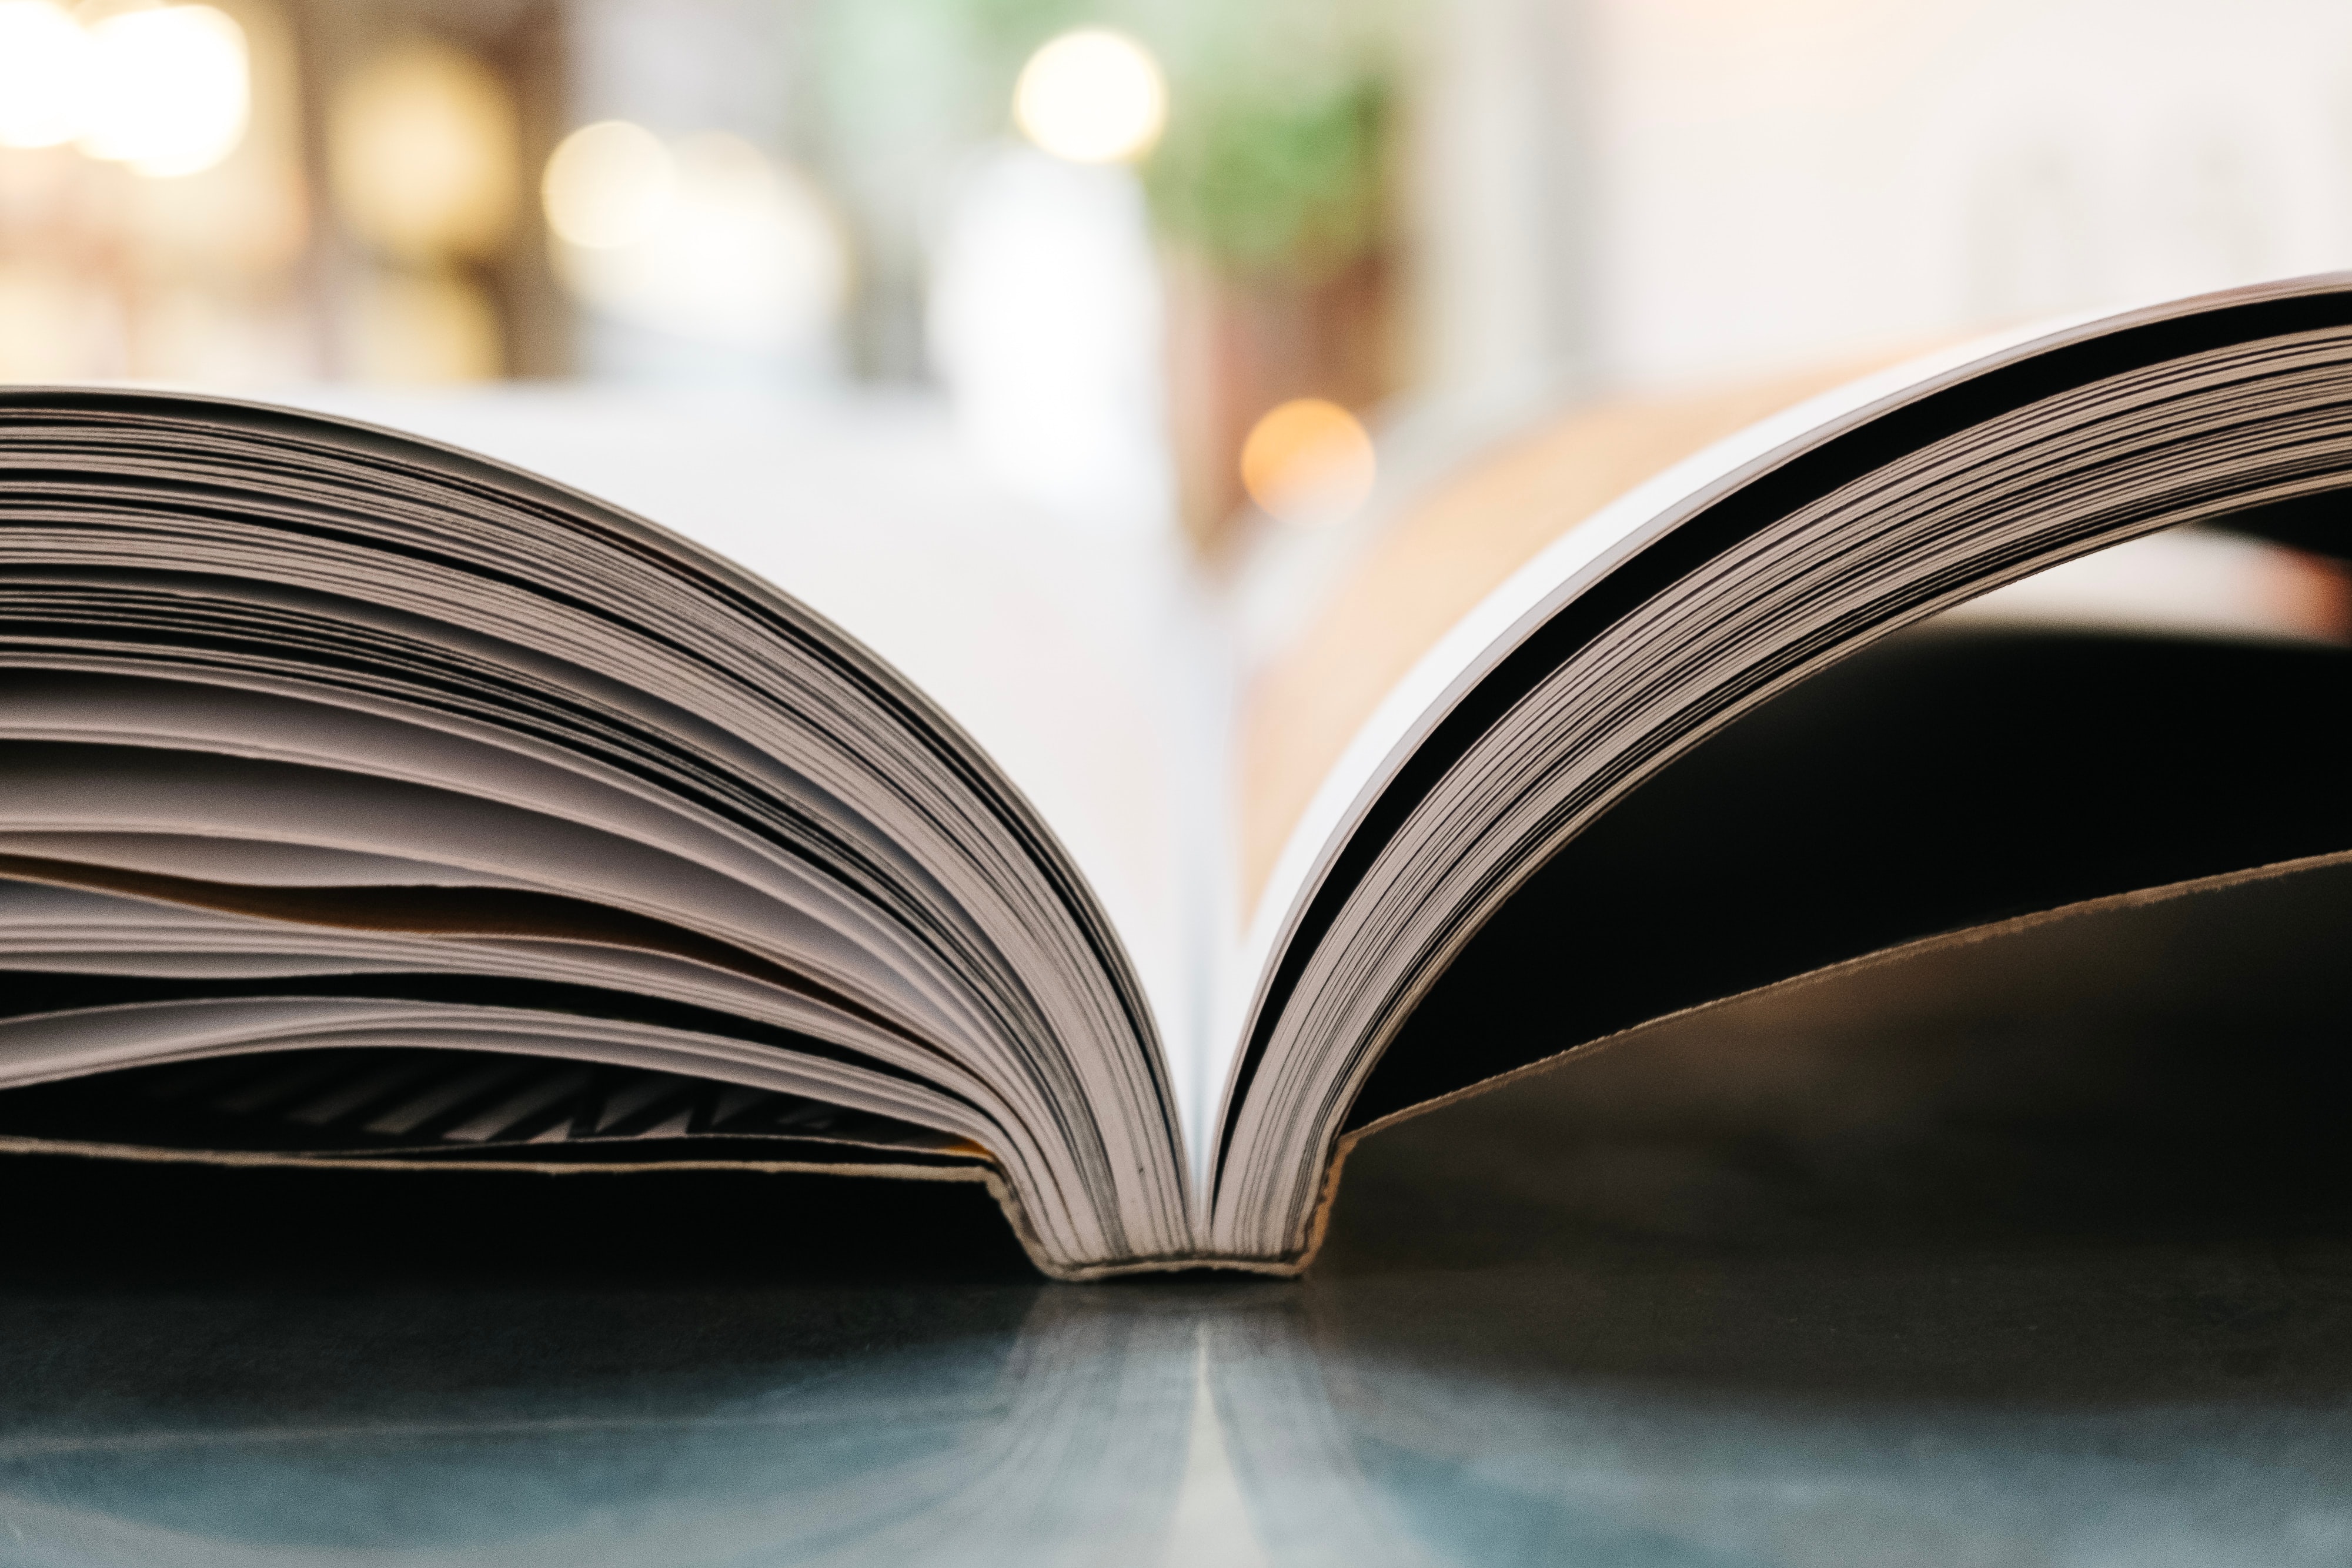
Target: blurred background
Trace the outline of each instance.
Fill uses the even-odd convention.
[[[1375,531],[1431,475],[1562,408],[1869,360],[2032,316],[2352,263],[2352,8],[2336,0],[0,0],[0,379],[142,378],[271,395],[297,387],[563,382],[660,396],[895,409],[909,441],[945,443],[996,492],[1080,532],[1185,540],[1197,559],[1224,564]]]

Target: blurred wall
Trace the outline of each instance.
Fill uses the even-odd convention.
[[[1638,382],[1687,376],[2059,312],[2339,267],[2352,261],[2352,6],[2336,0],[1587,0],[1595,56],[1595,359],[1610,378]]]
[[[1580,0],[1443,0],[1411,17],[1407,31],[1413,42],[1400,179],[1406,319],[1398,328],[1405,379],[1425,393],[1494,397],[1539,394],[1591,368],[1596,341],[1594,273],[1598,60],[1590,8]]]
[[[2049,314],[2352,265],[2352,6],[2336,0],[1442,0],[1421,14],[1410,158],[1414,364],[1423,386],[1439,391],[1533,382],[1587,387],[1706,380]]]
[[[1118,441],[1095,442],[1106,478],[1066,505],[1165,488],[1169,429],[1196,538],[1273,526],[1233,512],[1244,438],[1279,402],[1324,398],[1371,417],[1384,472],[1412,466],[1395,411],[1452,402],[1512,411],[1629,388],[1750,377],[2028,318],[2352,263],[2352,5],[2343,0],[224,0],[250,51],[251,120],[236,151],[204,171],[161,178],[58,144],[0,148],[0,377],[141,375],[253,386],[310,377],[439,381],[559,374],[836,389],[853,382],[940,384],[979,440],[1030,399],[1023,471],[1066,464],[1066,408],[1128,408]],[[1160,55],[1170,83],[1165,137],[1128,162],[1055,177],[1018,145],[1012,85],[1033,50],[1066,27],[1121,26]],[[629,245],[577,246],[549,227],[539,192],[551,154],[574,131],[619,120],[659,141],[675,200]],[[1071,301],[1125,300],[1095,325]]]

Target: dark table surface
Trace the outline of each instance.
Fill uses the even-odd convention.
[[[974,1192],[815,1177],[272,1175],[18,1161],[0,1170],[0,1561],[10,1564],[1334,1563],[2301,1564],[2352,1562],[2352,1182],[2344,1166],[2341,1027],[2232,1029],[2226,1017],[2137,1025],[1796,1032],[1732,1017],[1602,1056],[1372,1137],[1351,1162],[1327,1255],[1297,1284],[1200,1276],[1089,1287],[1040,1281]]]

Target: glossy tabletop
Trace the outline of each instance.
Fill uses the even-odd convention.
[[[1615,1052],[1373,1137],[1351,1163],[1327,1255],[1298,1284],[1199,1277],[1087,1287],[1040,1281],[972,1191],[809,1178],[275,1176],[22,1164],[0,1169],[0,1563],[45,1565],[992,1563],[2338,1563],[2352,1558],[2352,1191],[2342,1169],[2333,1035],[2210,1050],[2210,1019],[2194,1040],[2150,1036],[2123,1053],[2056,1040],[1911,1040],[1726,1058],[1720,1038]]]

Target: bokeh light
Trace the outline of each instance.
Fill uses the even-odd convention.
[[[235,19],[210,5],[184,5],[128,11],[104,16],[88,28],[91,50],[88,119],[79,145],[90,156],[126,163],[139,174],[163,179],[192,174],[216,165],[234,152],[244,137],[250,109],[249,68],[245,32]]]
[[[607,120],[583,127],[563,139],[549,160],[542,181],[543,207],[550,228],[563,242],[590,250],[629,246],[650,235],[677,194],[677,169],[670,151],[649,130],[624,120]]]
[[[1249,434],[1241,455],[1242,478],[1250,497],[1266,512],[1286,522],[1305,527],[1328,526],[1350,515],[1370,496],[1377,472],[1373,444],[1360,423],[1345,409],[1326,400],[1309,398],[1286,402],[1262,417]]]
[[[488,381],[499,375],[503,359],[501,324],[495,306],[479,286],[455,274],[381,271],[360,287],[346,348],[358,380],[396,385],[452,385]]]
[[[356,74],[335,96],[331,117],[330,162],[332,189],[342,214],[362,239],[397,259],[425,261],[454,256],[484,256],[493,254],[511,228],[520,182],[517,115],[510,98],[497,78],[474,57],[444,43],[417,42],[391,50]]]
[[[827,333],[846,286],[845,250],[824,200],[803,177],[737,136],[705,132],[667,148],[636,127],[614,125],[591,141],[579,131],[557,150],[545,182],[557,276],[574,297],[610,319],[677,337],[756,352],[808,347]],[[661,155],[647,157],[641,136]]]
[[[17,148],[47,147],[73,140],[85,127],[92,51],[88,35],[66,10],[50,0],[0,0],[0,146]]]
[[[1024,134],[1043,151],[1076,162],[1108,162],[1138,158],[1157,141],[1166,122],[1167,89],[1158,64],[1142,44],[1109,29],[1087,28],[1066,33],[1043,45],[1030,58],[1019,77],[1014,94],[1014,118]]]

